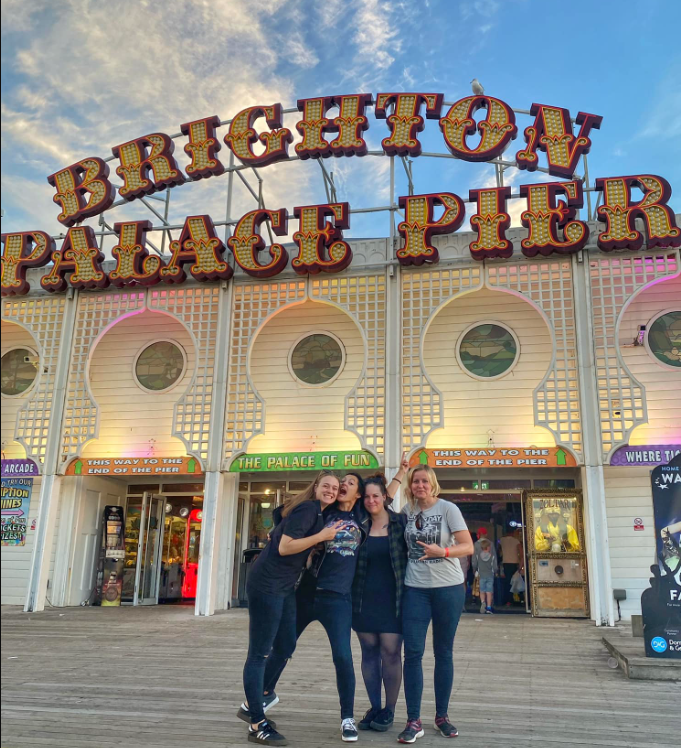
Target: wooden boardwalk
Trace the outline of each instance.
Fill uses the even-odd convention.
[[[27,616],[13,607],[2,611],[2,746],[18,748],[27,746],[161,748],[221,748],[247,745],[245,725],[234,716],[242,697],[241,672],[247,645],[247,613],[241,610],[198,620],[189,607],[90,609],[55,609]],[[662,748],[678,745],[681,732],[681,684],[628,681],[619,671],[609,669],[598,630],[588,622],[534,619],[507,615],[483,617],[466,614],[460,624],[455,653],[455,686],[449,714],[461,733],[457,745],[491,748],[525,746],[604,746]],[[341,745],[337,696],[329,647],[318,625],[309,628],[278,687],[282,701],[271,713],[291,744],[311,748]],[[442,745],[444,740],[433,731],[432,657],[429,645],[426,657],[426,686],[423,711],[426,734],[419,746]],[[360,733],[360,742],[374,746],[393,746],[406,717],[403,699],[399,700],[396,726],[388,733]],[[368,704],[359,672],[359,648],[354,641],[357,679],[356,717],[362,715]]]

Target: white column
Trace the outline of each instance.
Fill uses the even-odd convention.
[[[603,452],[593,344],[592,301],[590,282],[588,253],[585,251],[578,256],[572,255],[575,318],[582,433],[585,466],[582,471],[589,580],[591,593],[591,614],[597,625],[614,626],[615,622],[603,468]]]
[[[67,293],[64,308],[60,345],[55,376],[54,392],[48,430],[37,520],[35,541],[32,554],[27,595],[24,610],[28,612],[44,610],[50,559],[54,539],[57,510],[63,477],[57,474],[59,466],[67,381],[69,372],[78,299],[78,293],[71,288]]]

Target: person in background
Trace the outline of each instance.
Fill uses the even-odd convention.
[[[243,674],[246,702],[242,704],[237,714],[239,718],[249,723],[248,741],[264,745],[286,746],[288,741],[276,730],[276,725],[265,718],[265,712],[279,701],[275,694],[264,695],[265,672],[275,652],[284,661],[291,657],[296,645],[296,612],[295,587],[303,569],[310,549],[318,543],[334,540],[345,523],[338,521],[325,524],[322,512],[336,501],[339,491],[339,481],[336,475],[323,471],[309,487],[291,500],[284,509],[282,520],[272,532],[268,543],[254,563],[247,582],[249,622],[249,647]]]
[[[507,527],[505,535],[500,539],[499,543],[501,551],[501,568],[504,579],[504,602],[506,606],[511,606],[512,594],[510,589],[511,579],[520,566],[520,558],[522,554],[522,545],[516,534],[511,527]]]
[[[474,573],[477,568],[476,557],[480,555],[482,547],[481,545],[483,540],[490,542],[491,548],[491,553],[495,556],[495,561],[498,565],[496,550],[488,539],[488,531],[486,527],[482,526],[477,529],[477,538],[474,544],[473,556],[471,560],[471,565]],[[485,614],[487,606],[482,594],[480,596],[480,613]],[[478,577],[478,587],[479,585],[479,574]],[[474,578],[476,577],[475,573]]]
[[[407,520],[405,535],[408,557],[403,604],[404,668],[404,686],[408,717],[407,725],[397,738],[399,743],[413,743],[424,734],[421,718],[421,704],[423,689],[423,671],[422,662],[428,630],[432,621],[435,664],[434,682],[436,707],[435,728],[441,735],[450,738],[458,736],[458,729],[449,721],[448,710],[453,682],[453,643],[465,598],[464,581],[459,558],[473,553],[473,543],[462,514],[455,504],[439,498],[440,488],[433,469],[426,465],[419,465],[410,469],[406,477],[405,492],[407,503],[404,509]]]
[[[485,614],[493,614],[494,579],[498,571],[498,565],[496,556],[493,552],[493,548],[491,543],[488,539],[484,538],[480,542],[480,552],[473,555],[473,567],[479,579],[481,603],[484,608]]]
[[[345,742],[357,742],[358,733],[354,715],[355,676],[351,645],[352,599],[351,592],[359,548],[366,538],[364,527],[365,510],[363,506],[364,486],[362,477],[355,473],[348,473],[342,479],[337,499],[324,515],[326,527],[340,525],[340,529],[333,536],[310,554],[310,573],[305,575],[308,579],[302,582],[296,603],[296,639],[300,637],[309,624],[318,619],[326,632],[331,646],[341,710],[341,739]],[[268,660],[265,676],[265,698],[276,698],[274,689],[288,661],[286,655],[274,648]]]
[[[394,722],[395,707],[402,680],[402,631],[401,608],[407,561],[407,551],[404,536],[406,515],[397,514],[390,509],[391,497],[387,494],[384,476],[378,474],[365,480],[364,507],[367,513],[364,525],[368,540],[360,547],[353,587],[353,611],[352,626],[357,634],[362,650],[362,674],[371,706],[358,725],[359,730],[387,731]],[[385,687],[385,706],[382,708],[382,694]]]

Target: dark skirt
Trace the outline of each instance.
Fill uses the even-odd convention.
[[[352,627],[355,631],[365,633],[402,633],[401,618],[396,615],[396,583],[389,552],[389,540],[387,536],[370,536],[367,539],[368,564],[362,597],[361,613],[353,613]]]

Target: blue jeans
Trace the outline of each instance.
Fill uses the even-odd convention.
[[[249,649],[243,673],[244,689],[253,724],[260,722],[265,716],[263,710],[263,697],[266,666],[271,658],[271,652],[276,650],[285,663],[292,655],[296,646],[296,607],[294,590],[285,596],[264,593],[248,587],[247,592],[249,608]]]
[[[404,687],[409,721],[419,719],[423,689],[423,674],[422,661],[428,629],[432,620],[433,628],[433,647],[435,662],[434,683],[436,706],[436,718],[447,715],[453,680],[453,642],[465,600],[465,588],[463,584],[434,588],[424,588],[406,587],[403,600],[404,671]]]
[[[331,646],[340,702],[341,718],[353,717],[355,688],[356,682],[351,647],[352,596],[318,589],[312,599],[300,601],[297,610],[297,636],[299,637],[307,626],[313,621],[318,620],[325,629]],[[265,689],[268,693],[274,690],[287,661],[284,653],[278,652],[276,644],[268,660],[265,678]]]

